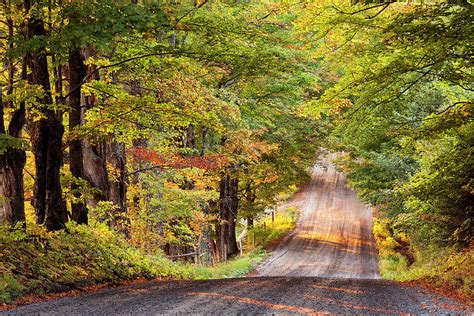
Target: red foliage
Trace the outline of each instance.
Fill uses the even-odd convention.
[[[156,152],[156,151],[144,148],[132,148],[129,152],[133,155],[135,162],[146,162],[151,163],[156,166],[161,166],[164,168],[180,169],[189,168],[197,168],[207,170],[216,170],[222,168],[227,163],[227,159],[224,155],[212,154],[200,157],[191,156],[189,157],[185,157],[178,155],[174,155],[166,157]]]

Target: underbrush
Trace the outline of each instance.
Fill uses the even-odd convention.
[[[180,277],[179,271],[173,263],[160,256],[147,256],[131,246],[116,233],[110,230],[106,225],[94,223],[89,226],[77,225],[71,222],[67,224],[67,231],[47,232],[42,228],[34,225],[29,225],[28,231],[16,230],[12,231],[4,227],[0,227],[0,302],[7,303],[24,294],[69,290],[74,288],[107,282],[113,282],[138,278],[171,277]]]
[[[379,265],[381,274],[383,278],[402,282],[409,281],[419,281],[431,287],[436,288],[447,293],[455,294],[472,302],[474,299],[474,247],[472,246],[460,251],[454,248],[430,247],[426,246],[418,250],[414,250],[408,246],[409,239],[404,235],[394,232],[390,229],[390,224],[388,220],[383,220],[374,218],[374,233],[379,253]]]
[[[296,216],[293,211],[277,217],[272,225],[270,218],[257,223],[250,233],[255,235],[256,245],[246,249],[244,256],[234,258],[226,262],[207,267],[189,264],[175,263],[160,255],[150,256],[133,247],[119,234],[111,229],[105,224],[94,222],[88,226],[78,225],[73,222],[67,223],[66,229],[54,232],[46,232],[43,228],[30,223],[26,232],[21,229],[14,229],[0,226],[0,303],[10,303],[22,295],[29,294],[65,291],[102,283],[111,283],[140,278],[153,278],[162,277],[178,279],[216,279],[242,276],[252,271],[257,264],[263,260],[266,255],[264,247],[289,232],[294,226]]]

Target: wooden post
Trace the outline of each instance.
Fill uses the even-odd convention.
[[[272,228],[274,225],[275,217],[275,213],[273,210],[271,214],[272,218]]]
[[[239,240],[240,251],[240,255],[242,258],[243,252],[242,243],[242,239]]]
[[[252,233],[253,237],[253,249],[255,249],[256,243],[255,232]]]
[[[227,264],[227,244],[224,244],[224,260]]]

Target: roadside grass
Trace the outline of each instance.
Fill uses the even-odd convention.
[[[273,223],[270,215],[256,222],[253,228],[249,229],[248,236],[244,248],[251,250],[258,248],[261,249],[265,249],[274,242],[285,236],[294,229],[298,215],[298,210],[294,207],[289,207],[276,214]],[[255,239],[255,246],[254,243],[254,237]]]
[[[244,276],[252,271],[267,255],[265,251],[258,249],[258,250],[247,254],[241,257],[237,257],[225,262],[218,263],[212,266],[207,266],[188,264],[183,264],[178,267],[183,277],[187,279],[193,279],[200,280],[211,279],[232,278]]]
[[[267,219],[257,222],[251,233],[255,234],[256,246],[246,247],[244,256],[234,258],[225,263],[219,263],[209,267],[172,262],[160,254],[150,256],[133,247],[119,234],[104,224],[93,222],[88,226],[78,225],[73,222],[67,223],[66,230],[48,232],[36,225],[30,223],[26,232],[20,229],[13,230],[9,228],[0,226],[0,304],[9,304],[24,295],[67,291],[103,283],[119,283],[126,280],[162,278],[173,279],[210,279],[239,277],[252,271],[266,256],[265,246],[289,232],[294,225],[295,216],[283,214],[277,217],[272,227],[271,220]]]
[[[374,218],[374,234],[379,254],[379,266],[382,277],[386,279],[402,282],[408,282],[415,281],[449,295],[453,295],[466,301],[474,302],[474,245],[460,252],[456,249],[448,249],[444,248],[428,247],[415,251],[407,249],[408,241],[406,236],[394,233],[388,229],[388,225],[387,221]]]

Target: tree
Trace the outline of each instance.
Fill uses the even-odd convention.
[[[322,96],[308,103],[309,111],[326,120],[332,132],[330,141],[333,147],[346,152],[350,156],[340,164],[348,173],[349,178],[365,200],[377,206],[385,216],[392,219],[393,228],[410,236],[410,249],[422,258],[426,257],[425,246],[434,247],[468,246],[472,239],[471,181],[463,175],[471,173],[471,150],[468,144],[472,136],[472,81],[468,54],[471,44],[472,26],[467,21],[473,17],[472,5],[465,3],[446,3],[436,5],[407,5],[396,3],[350,7],[345,7],[341,4],[326,8],[323,15],[329,34],[318,43],[324,54],[326,65],[338,76],[335,82]],[[349,39],[342,31],[351,34]],[[309,21],[301,20],[304,26]]]
[[[62,138],[64,131],[60,111],[53,109],[53,100],[51,92],[46,46],[38,40],[46,36],[46,32],[43,19],[38,11],[32,9],[37,2],[33,0],[24,0],[24,6],[26,13],[30,15],[26,23],[26,39],[32,47],[26,52],[26,58],[29,69],[28,84],[40,86],[43,95],[38,97],[35,107],[41,117],[37,120],[30,120],[28,124],[36,166],[36,175],[33,204],[36,212],[37,224],[44,224],[47,229],[54,230],[63,228],[67,218],[66,208],[62,196],[62,189],[60,181],[60,168],[62,161]]]

